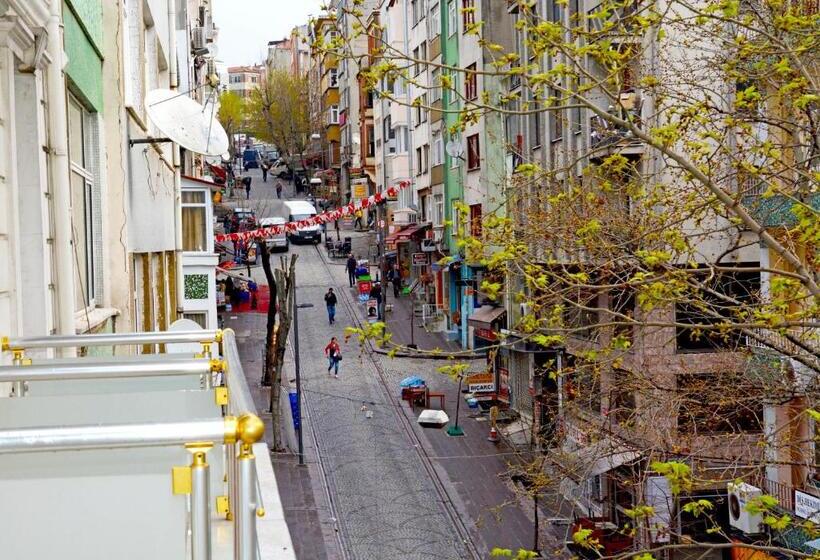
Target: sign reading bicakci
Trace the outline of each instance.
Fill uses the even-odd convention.
[[[266,238],[283,233],[293,233],[300,229],[329,223],[354,214],[358,211],[379,203],[397,196],[398,192],[409,185],[409,181],[402,181],[396,186],[392,186],[384,191],[374,194],[355,203],[351,203],[333,210],[321,213],[303,220],[286,223],[258,229],[235,233],[215,235],[215,240],[219,242],[228,241],[249,241],[260,238]]]

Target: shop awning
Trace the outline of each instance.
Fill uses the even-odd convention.
[[[624,465],[632,463],[641,458],[641,453],[621,446],[605,445],[603,441],[582,448],[575,452],[562,454],[564,458],[560,461],[567,470],[566,474],[577,481],[582,481],[610,471]]]
[[[484,305],[476,310],[473,314],[468,317],[468,325],[473,327],[491,330],[492,328],[492,323],[502,316],[506,311],[506,309],[502,307],[493,307],[488,305]]]
[[[428,227],[428,224],[421,224],[419,225],[412,225],[400,230],[394,232],[386,237],[385,242],[389,245],[394,245],[397,243],[408,242],[416,235]]]

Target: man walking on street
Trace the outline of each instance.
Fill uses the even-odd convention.
[[[326,304],[329,322],[332,326],[335,322],[335,311],[337,302],[337,298],[333,290],[333,288],[329,288],[328,292],[325,294],[324,299]]]
[[[276,186],[276,190],[277,198],[281,199],[282,195],[283,186],[281,182],[282,181],[277,181]]]
[[[376,281],[372,287],[369,295],[371,299],[375,299],[377,303],[377,320],[383,320],[382,307],[382,291],[380,283]]]
[[[251,185],[251,176],[247,175],[243,177],[242,182],[245,188],[246,192],[246,199],[250,199]]]
[[[398,299],[400,295],[401,283],[401,275],[399,265],[395,264],[388,273],[388,279],[391,283],[392,281],[394,297]]]
[[[348,274],[350,288],[355,285],[356,279],[355,271],[357,267],[357,262],[352,253],[351,253],[348,258],[346,263],[346,267]]]

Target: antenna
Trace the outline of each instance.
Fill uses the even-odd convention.
[[[448,155],[455,159],[463,159],[464,149],[462,144],[459,140],[451,139],[446,143],[445,149]]]

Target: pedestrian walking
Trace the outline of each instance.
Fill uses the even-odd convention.
[[[329,344],[325,347],[324,351],[329,363],[328,370],[328,374],[334,369],[334,376],[338,379],[339,363],[342,360],[341,349],[336,337],[332,337]]]
[[[362,220],[363,214],[360,208],[355,213],[354,229],[359,230],[362,228]]]
[[[355,272],[357,267],[357,262],[352,253],[350,253],[346,263],[346,267],[348,274],[349,282],[349,286],[352,287],[356,284],[356,276]]]
[[[375,282],[371,288],[369,295],[371,299],[375,299],[377,304],[377,320],[381,321],[383,319],[382,315],[382,290],[381,286],[379,282]]]
[[[267,177],[270,165],[269,164],[267,160],[266,160],[262,162],[260,166],[262,173],[263,178],[263,182],[267,183]]]
[[[394,297],[399,299],[401,288],[401,274],[400,269],[398,264],[394,264],[393,268],[388,272],[389,278],[392,284],[393,288]]]
[[[325,294],[324,299],[326,304],[329,322],[332,326],[335,322],[335,316],[337,301],[337,297],[334,292],[333,288],[329,288],[328,292]]]
[[[277,181],[276,186],[276,190],[277,198],[281,199],[282,198],[282,194],[283,186],[281,182],[282,181]]]
[[[251,185],[251,178],[248,174],[242,178],[242,182],[245,188],[246,192],[246,199],[250,199]]]

